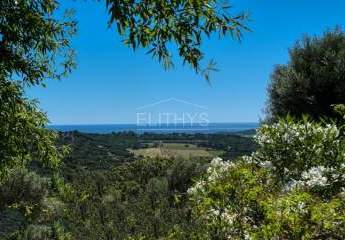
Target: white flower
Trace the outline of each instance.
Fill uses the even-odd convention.
[[[218,157],[214,158],[213,158],[211,162],[211,166],[218,166],[223,162],[222,158]]]
[[[213,220],[218,221],[219,218],[225,223],[228,225],[232,225],[234,222],[237,216],[237,214],[232,212],[228,209],[222,209],[221,211],[217,209],[211,208],[208,212],[208,214],[204,217],[209,220]]]
[[[201,181],[197,182],[193,185],[195,186],[190,187],[187,191],[188,194],[192,195],[198,193],[200,191],[204,191],[205,186],[205,182],[204,181]]]
[[[248,163],[253,163],[253,157],[251,156],[245,156],[247,155],[243,156],[242,157],[243,162]]]
[[[303,202],[299,202],[297,205],[298,210],[302,213],[307,213],[306,204]]]
[[[322,166],[317,166],[319,167],[313,167],[309,169],[309,170],[302,173],[302,179],[305,184],[306,185],[310,187],[319,186],[326,186],[327,184],[328,179],[324,175],[327,169],[326,168]]]
[[[264,162],[259,162],[259,164],[261,167],[268,168],[272,168],[273,166],[272,162],[270,161],[262,161]]]

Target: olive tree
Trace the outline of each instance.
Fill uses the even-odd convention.
[[[274,120],[289,114],[294,117],[300,118],[304,114],[310,115],[314,119],[318,119],[321,117],[331,117],[335,116],[332,105],[345,103],[345,32],[339,28],[327,31],[321,36],[306,36],[295,44],[289,51],[290,59],[288,63],[284,65],[279,65],[275,67],[271,77],[271,82],[268,88],[268,92],[269,98],[267,104],[268,119]]]

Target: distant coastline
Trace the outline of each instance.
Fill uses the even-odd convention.
[[[64,132],[73,131],[77,131],[85,133],[94,133],[105,134],[115,132],[126,132],[131,131],[137,133],[153,132],[154,133],[232,133],[246,131],[256,129],[260,123],[246,123],[209,123],[206,127],[198,124],[192,125],[194,126],[180,124],[162,125],[148,125],[144,126],[133,124],[105,124],[65,125],[48,125],[48,128],[58,131]]]

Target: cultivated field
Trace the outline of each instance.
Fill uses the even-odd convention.
[[[136,156],[153,157],[176,158],[184,158],[186,159],[196,157],[213,157],[221,155],[223,153],[222,151],[202,148],[192,144],[176,143],[165,143],[161,144],[155,144],[155,146],[151,144],[148,148],[134,149],[130,149]]]

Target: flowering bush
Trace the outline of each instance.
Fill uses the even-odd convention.
[[[196,183],[194,187],[190,188],[188,192],[191,198],[194,216],[197,220],[197,224],[202,226],[199,231],[201,239],[236,239],[240,236],[248,236],[247,229],[257,222],[259,215],[257,210],[259,201],[263,198],[265,194],[272,192],[271,184],[268,170],[264,168],[259,168],[253,164],[247,163],[236,164],[225,162],[218,158],[212,161],[205,178]]]
[[[255,139],[260,148],[250,156],[245,156],[234,162],[227,162],[217,158],[212,161],[204,177],[188,190],[194,219],[198,227],[186,238],[207,239],[345,239],[345,156],[344,139],[336,125],[332,124],[323,125],[306,121],[295,122],[288,118],[272,125],[263,125],[257,132]]]
[[[272,125],[264,125],[258,129],[255,139],[259,147],[258,151],[252,156],[257,163],[263,163],[269,161],[272,165],[272,171],[279,181],[285,183],[292,179],[299,180],[305,172],[314,167],[322,171],[326,168],[339,168],[344,162],[345,152],[344,143],[339,135],[339,131],[336,125],[330,124],[323,126],[320,124],[307,122],[307,121],[295,123],[291,120],[287,119]]]

